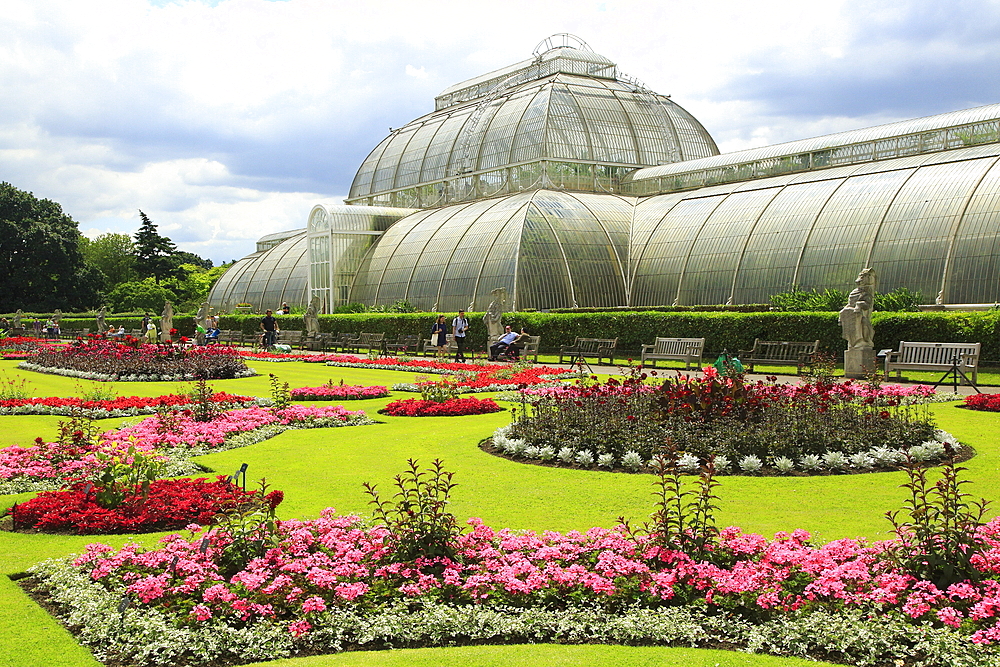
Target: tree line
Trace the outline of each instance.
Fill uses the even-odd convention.
[[[61,309],[65,311],[85,311],[105,306],[112,312],[160,311],[166,299],[183,311],[204,301],[213,283],[231,264],[216,267],[211,260],[178,249],[170,239],[160,234],[156,225],[143,211],[139,210],[140,226],[134,235],[110,233],[89,239],[80,233],[77,222],[64,212],[59,204],[47,199],[40,199],[3,181],[0,185],[0,261],[5,266],[0,272],[0,312],[12,312],[18,309],[39,312]]]

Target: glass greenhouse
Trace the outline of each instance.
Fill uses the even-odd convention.
[[[506,287],[513,309],[602,306],[639,306],[766,302],[771,295],[794,287],[848,289],[861,268],[875,268],[881,292],[903,286],[941,304],[994,304],[1000,295],[1000,104],[721,155],[706,130],[680,106],[621,73],[615,64],[572,36],[558,35],[542,42],[529,60],[450,87],[435,99],[435,111],[394,131],[373,150],[356,174],[347,206],[317,205],[309,215],[307,231],[262,238],[257,252],[241,261],[220,280],[209,299],[216,307],[239,302],[304,305],[309,294],[321,297],[325,311],[347,301],[386,306],[403,299],[424,311],[485,310],[495,287]]]

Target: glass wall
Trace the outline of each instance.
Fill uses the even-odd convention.
[[[306,230],[302,229],[266,251],[254,253],[240,260],[220,277],[209,294],[208,302],[220,312],[231,312],[238,303],[249,303],[261,312],[267,308],[276,309],[285,302],[294,307],[306,307],[308,300],[308,263]]]
[[[1000,145],[994,144],[790,176],[784,176],[645,198],[637,204],[631,244],[631,305],[763,303],[773,294],[799,286],[805,289],[850,289],[860,269],[874,267],[881,292],[903,287],[922,293],[924,303],[983,304],[1000,300],[1000,157]]]
[[[350,300],[374,305],[406,300],[418,308],[430,310],[484,309],[489,303],[491,291],[501,286],[507,289],[513,309],[621,305],[626,299],[626,274],[629,230],[633,203],[629,200],[608,196],[538,191],[413,214],[390,227],[366,256],[354,284]]]

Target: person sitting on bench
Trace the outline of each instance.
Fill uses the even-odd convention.
[[[520,347],[516,343],[524,336],[528,336],[523,327],[520,333],[514,333],[509,325],[505,329],[505,333],[501,336],[499,340],[490,347],[490,360],[495,361],[503,354],[510,358],[515,359],[519,358]]]

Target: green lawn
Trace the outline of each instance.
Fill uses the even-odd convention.
[[[613,525],[619,515],[642,522],[652,509],[651,476],[577,471],[515,463],[483,453],[476,444],[511,417],[508,412],[469,417],[393,418],[374,414],[390,398],[345,403],[350,409],[363,409],[385,423],[360,427],[291,431],[256,446],[203,456],[200,463],[220,472],[230,472],[246,462],[250,479],[267,478],[269,484],[286,492],[279,516],[310,518],[329,505],[342,512],[368,512],[361,482],[374,482],[385,490],[410,456],[426,463],[439,456],[455,474],[452,510],[460,517],[481,517],[490,525],[537,530],[564,530]],[[722,477],[720,523],[766,534],[806,527],[821,542],[843,537],[885,538],[888,525],[883,513],[901,506],[903,474],[901,473],[801,478]],[[805,661],[723,652],[643,647],[574,646],[542,645],[435,649],[321,656],[266,663],[299,667],[350,665],[501,665],[524,664],[569,665],[743,665],[792,667]],[[5,577],[0,577],[0,666],[96,665],[92,657]],[[976,448],[979,454],[967,464],[974,494],[1000,499],[1000,439],[996,438],[999,414],[963,411],[948,403],[931,406],[940,426]],[[350,384],[388,384],[413,378],[413,373],[325,367],[310,364],[252,362],[260,377],[211,383],[219,391],[269,396],[268,372],[295,387],[342,380]],[[0,572],[16,575],[39,560],[79,551],[92,540],[118,545],[130,539],[153,545],[160,535],[100,538],[0,533]],[[36,436],[53,437],[59,418],[50,417],[0,417],[0,444],[29,444]],[[0,362],[0,378],[28,376],[34,395],[77,396],[88,384],[66,378],[17,372],[15,362]],[[121,383],[115,387],[119,394],[157,395],[187,388],[173,383]],[[0,495],[0,508],[26,498]],[[107,420],[112,427],[122,420]]]

